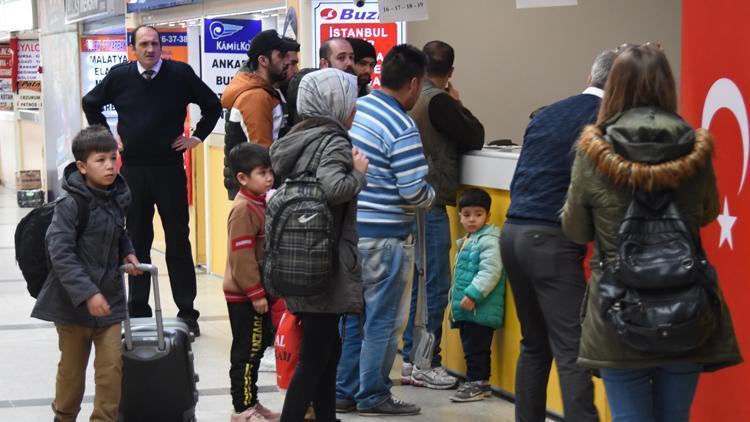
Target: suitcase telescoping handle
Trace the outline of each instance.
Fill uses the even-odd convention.
[[[150,273],[154,292],[156,328],[158,343],[158,350],[162,351],[166,349],[163,321],[158,280],[158,268],[151,264],[139,264],[136,268],[142,271]],[[124,322],[125,340],[125,346],[126,350],[133,350],[131,322],[128,309],[132,299],[132,286],[129,282],[128,287],[128,293],[126,311],[126,318]],[[120,271],[124,281],[124,271],[132,266],[132,264],[127,264],[120,267]]]

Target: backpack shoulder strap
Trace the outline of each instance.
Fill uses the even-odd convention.
[[[84,196],[77,193],[70,192],[70,195],[75,201],[77,205],[78,218],[78,222],[76,227],[76,231],[77,235],[76,239],[80,239],[81,236],[87,226],[90,213],[89,205],[88,202]]]
[[[332,141],[336,134],[329,134],[319,142],[314,152],[310,158],[302,173],[310,172],[314,173],[319,166],[323,153],[328,144]]]

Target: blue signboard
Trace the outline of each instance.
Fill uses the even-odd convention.
[[[127,0],[127,13],[141,12],[150,10],[154,10],[190,4],[194,3],[196,0]]]
[[[246,54],[250,45],[250,41],[257,33],[261,32],[262,24],[259,20],[214,19],[213,19],[205,19],[204,24],[204,53],[211,53],[234,54]]]

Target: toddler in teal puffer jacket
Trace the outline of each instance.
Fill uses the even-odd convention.
[[[491,394],[489,380],[491,367],[490,352],[494,329],[502,328],[504,315],[505,277],[500,256],[500,229],[488,223],[491,198],[485,191],[472,187],[463,192],[458,200],[460,220],[467,234],[457,242],[459,250],[455,259],[453,288],[451,295],[451,323],[453,328],[458,328],[467,365],[467,382],[461,386],[451,400],[460,402],[481,400]]]

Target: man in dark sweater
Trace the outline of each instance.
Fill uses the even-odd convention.
[[[482,149],[484,142],[484,128],[475,116],[461,103],[459,93],[450,81],[453,75],[454,49],[443,41],[431,41],[422,48],[427,58],[426,77],[422,84],[421,96],[409,114],[418,126],[429,170],[426,180],[436,191],[435,203],[426,213],[425,231],[427,280],[426,286],[428,315],[427,330],[435,334],[435,344],[431,368],[416,368],[411,364],[412,334],[416,308],[418,285],[416,273],[412,288],[411,306],[408,324],[404,332],[402,383],[437,389],[453,388],[457,380],[446,372],[441,365],[440,348],[443,321],[451,283],[450,256],[451,241],[450,226],[446,206],[455,206],[460,173],[460,154],[466,151]]]
[[[127,215],[127,227],[138,259],[144,263],[151,263],[150,251],[153,239],[154,204],[158,207],[166,238],[166,261],[174,299],[179,309],[178,317],[184,319],[196,336],[200,335],[197,319],[200,313],[192,306],[196,295],[196,279],[189,238],[189,219],[186,184],[187,180],[183,165],[183,152],[195,147],[210,134],[220,116],[221,108],[218,97],[194,72],[190,66],[181,62],[161,59],[161,41],[159,33],[153,27],[141,25],[131,33],[130,44],[137,61],[116,65],[99,84],[83,97],[82,105],[89,124],[107,124],[101,108],[112,103],[118,114],[117,130],[123,143],[121,174],[126,178],[132,192],[132,202]],[[131,317],[151,317],[151,309],[148,303],[150,288],[148,275],[131,277],[132,294]],[[183,136],[187,107],[191,102],[200,106],[202,116],[191,136]]]
[[[515,409],[517,421],[545,421],[546,392],[553,356],[558,368],[566,421],[598,421],[597,411],[593,404],[593,386],[590,373],[576,364],[580,336],[579,313],[586,286],[582,264],[587,249],[565,238],[561,229],[559,216],[568,188],[574,155],[573,146],[582,128],[596,120],[605,82],[616,53],[607,49],[596,58],[589,76],[589,87],[581,94],[573,96],[543,108],[534,115],[526,130],[522,150],[511,185],[511,203],[501,239],[501,255],[515,301],[522,334],[521,351],[517,364]]]

